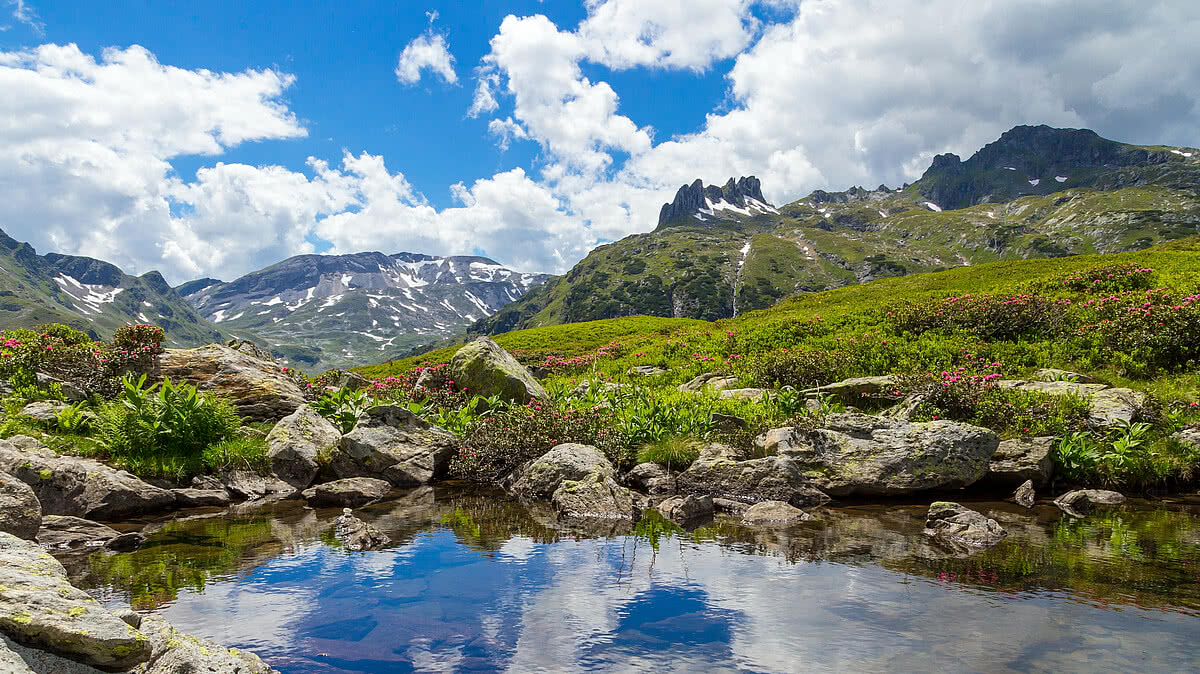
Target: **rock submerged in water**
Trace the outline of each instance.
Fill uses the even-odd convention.
[[[419,486],[444,477],[448,470],[450,461],[459,447],[458,437],[443,429],[432,425],[402,407],[390,405],[382,405],[370,409],[351,433],[342,436],[340,444],[319,473],[322,479],[333,480],[354,477],[368,477],[384,479],[396,487]]]
[[[597,471],[580,480],[564,480],[552,496],[552,503],[560,519],[573,520],[614,520],[634,522],[640,519],[641,511],[638,500],[630,490],[617,484],[610,473],[606,471]]]
[[[666,499],[658,505],[657,510],[666,518],[681,525],[703,517],[711,516],[714,510],[713,499],[708,495],[700,496],[691,494],[683,496],[679,496]]]
[[[876,495],[880,496],[901,495],[932,489],[954,489],[971,485],[984,476],[1000,442],[998,436],[988,429],[951,421],[938,421],[918,423],[857,413],[830,414],[822,428],[810,431],[789,427],[771,430],[755,439],[756,444],[775,459],[788,463],[794,471],[813,486],[832,496]]]
[[[326,419],[305,403],[279,421],[266,436],[272,474],[298,490],[304,490],[312,484],[319,470],[318,458],[331,454],[341,441],[341,433]]]
[[[31,487],[39,500],[43,514],[69,515],[107,521],[111,521],[174,508],[177,502],[173,492],[153,486],[122,470],[118,470],[91,459],[58,454],[31,438],[15,436],[7,440],[0,440],[0,472],[8,473]]]
[[[302,493],[307,502],[314,507],[329,506],[359,507],[382,499],[393,487],[388,481],[372,478],[347,478],[313,486]]]
[[[533,399],[548,400],[549,394],[533,375],[509,353],[488,337],[480,337],[459,349],[451,359],[449,370],[456,387],[466,389],[472,394],[488,397],[497,395],[506,400],[524,404]]]
[[[350,508],[343,508],[343,514],[335,521],[335,534],[342,542],[344,547],[350,551],[365,551],[379,548],[390,543],[390,538],[355,516]]]
[[[37,536],[41,523],[41,505],[32,488],[20,480],[0,471],[0,532],[8,533],[22,539],[31,540]]]
[[[743,523],[750,525],[789,525],[814,519],[811,514],[782,501],[764,501],[755,504],[746,509],[742,517]]]
[[[699,458],[685,471],[678,476],[677,483],[681,492],[708,495],[716,499],[723,499],[752,504],[765,499],[783,501],[798,507],[816,506],[829,501],[829,496],[817,489],[801,471],[796,463],[780,456],[769,456],[756,459],[742,460],[738,452],[729,446],[713,443],[702,448]]]
[[[611,475],[614,471],[612,464],[602,452],[593,446],[574,443],[563,443],[552,448],[541,456],[527,463],[518,469],[516,479],[510,490],[520,497],[532,499],[550,498],[565,480],[581,480],[593,473],[602,472]]]
[[[972,552],[994,546],[1007,536],[1007,532],[996,521],[957,503],[949,502],[935,502],[929,506],[924,533],[934,539],[957,551]]]
[[[1116,491],[1092,489],[1070,491],[1054,500],[1054,504],[1069,515],[1076,517],[1082,517],[1094,510],[1096,506],[1114,506],[1124,504],[1127,498]]]

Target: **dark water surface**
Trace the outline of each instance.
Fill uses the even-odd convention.
[[[487,494],[449,487],[419,490],[357,512],[393,539],[391,548],[354,554],[340,548],[330,532],[337,510],[312,511],[292,501],[259,510],[167,522],[136,553],[93,556],[70,565],[78,583],[106,601],[158,610],[181,630],[254,651],[286,674],[315,672],[514,671],[797,672],[963,671],[967,672],[1200,671],[1200,504],[1184,502],[1140,502],[1077,520],[1048,505],[1028,511],[1003,503],[970,504],[1001,522],[1011,534],[1000,546],[968,558],[953,557],[921,536],[925,504],[824,509],[815,521],[784,529],[747,528],[722,518],[687,532],[651,514],[632,529],[558,530],[550,512]]]

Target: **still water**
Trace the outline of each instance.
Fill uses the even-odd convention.
[[[257,510],[203,516],[160,524],[142,549],[131,554],[91,556],[68,564],[78,583],[106,602],[159,611],[179,629],[257,653],[285,674],[434,671],[808,672],[955,671],[969,672],[1200,671],[1200,501],[1141,502],[1075,520],[1044,504],[1029,511],[1004,503],[971,503],[1007,528],[1011,536],[994,549],[964,559],[937,548],[921,536],[924,503],[823,509],[815,521],[783,529],[748,528],[720,517],[688,532],[651,514],[637,525],[587,531],[558,529],[551,513],[474,490],[448,487],[418,490],[356,512],[393,539],[389,549],[348,554],[330,533],[337,509],[314,511],[292,501]]]

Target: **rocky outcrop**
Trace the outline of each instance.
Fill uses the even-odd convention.
[[[760,400],[766,397],[770,397],[774,395],[773,391],[769,389],[757,388],[741,388],[737,389],[724,389],[718,392],[718,397],[722,400]]]
[[[125,471],[117,470],[91,459],[61,455],[25,437],[20,448],[11,441],[0,440],[0,471],[8,473],[29,485],[37,496],[44,514],[72,515],[92,519],[110,521],[173,508],[177,501],[170,491],[153,486]]]
[[[31,540],[37,536],[41,522],[41,505],[32,488],[20,480],[6,473],[0,472],[0,532],[8,533],[22,539]]]
[[[310,505],[316,507],[338,506],[354,508],[380,500],[392,489],[391,482],[373,478],[359,477],[357,478],[347,478],[317,485],[303,491],[303,496]]]
[[[615,520],[635,522],[640,518],[641,511],[638,501],[630,490],[617,484],[610,473],[606,471],[597,471],[578,481],[565,480],[552,495],[552,503],[559,518],[567,520]]]
[[[813,486],[832,496],[875,495],[882,496],[907,494],[930,489],[955,489],[973,484],[986,474],[990,460],[999,445],[999,438],[988,429],[950,421],[915,423],[854,413],[829,415],[824,427],[811,431],[788,427],[771,430],[755,440],[756,444]]]
[[[574,443],[564,443],[554,447],[543,455],[521,467],[518,472],[518,476],[511,489],[515,494],[524,498],[534,499],[551,497],[565,480],[581,480],[590,474],[599,472],[613,474],[613,465],[596,447]]]
[[[224,507],[232,501],[230,495],[226,489],[209,489],[182,488],[171,490],[175,496],[178,507],[183,508],[210,507]]]
[[[361,551],[377,549],[390,543],[390,539],[371,526],[353,515],[351,508],[343,508],[343,514],[335,521],[335,534],[347,550],[354,551]]]
[[[1043,368],[1034,372],[1033,377],[1034,380],[1048,382],[1063,381],[1084,384],[1091,384],[1098,383],[1094,378],[1083,374],[1059,369],[1049,368]]]
[[[787,503],[780,501],[765,501],[753,505],[746,509],[742,517],[743,523],[750,525],[787,525],[812,520],[812,515]]]
[[[1001,441],[997,450],[991,458],[987,473],[981,481],[982,485],[1010,487],[1031,479],[1035,487],[1043,487],[1049,484],[1053,470],[1053,459],[1052,452],[1056,437],[1027,437]]]
[[[656,463],[647,462],[638,464],[625,475],[625,483],[632,488],[651,495],[660,495],[673,494],[675,490],[675,478],[662,466]]]
[[[302,391],[274,361],[218,344],[213,344],[192,349],[168,349],[156,359],[147,373],[152,380],[160,380],[166,376],[175,381],[185,381],[203,391],[215,393],[229,398],[240,415],[254,421],[276,421],[292,413],[305,402]]]
[[[311,485],[319,470],[318,459],[331,454],[341,441],[341,433],[326,419],[307,405],[301,405],[294,412],[280,420],[267,435],[268,455],[271,461],[271,470],[274,475],[298,490],[303,490]]]
[[[22,408],[18,414],[22,417],[43,424],[52,424],[56,423],[58,413],[64,410],[69,406],[65,403],[50,401],[36,401],[28,404]]]
[[[1098,506],[1116,506],[1125,503],[1126,499],[1122,494],[1109,490],[1085,489],[1071,491],[1055,499],[1054,504],[1068,514],[1077,517],[1081,517],[1091,512]]]
[[[852,402],[861,398],[888,397],[896,390],[896,378],[891,376],[871,376],[852,378],[822,386],[802,391],[801,394],[810,395],[826,394],[837,397],[846,402]]]
[[[256,655],[246,651],[225,647],[214,642],[180,632],[158,615],[151,615],[142,620],[139,630],[150,640],[152,652],[147,668],[138,674],[181,674],[209,672],[227,674],[278,674]]]
[[[1036,503],[1036,494],[1032,480],[1027,480],[1019,486],[1018,486],[1013,495],[1013,500],[1019,505],[1026,508],[1030,508]]]
[[[352,432],[343,436],[337,449],[333,451],[328,463],[321,467],[319,475],[328,480],[356,477],[374,477],[386,480],[396,487],[418,486],[446,476],[450,460],[460,446],[456,436],[417,417],[405,408],[385,405],[370,409]]]
[[[240,499],[254,501],[265,499],[281,499],[293,496],[297,491],[293,486],[272,475],[261,475],[253,471],[241,470],[230,470],[215,476],[218,484],[227,492]]]
[[[940,543],[960,552],[973,552],[994,546],[1007,536],[1007,532],[996,521],[957,503],[949,502],[935,502],[929,506],[924,533]]]
[[[711,372],[702,374],[687,382],[678,386],[678,391],[683,392],[720,391],[736,386],[738,378],[736,377],[717,372]]]
[[[677,192],[673,201],[665,204],[661,208],[658,223],[659,228],[677,221],[695,221],[692,216],[707,213],[707,217],[712,217],[731,206],[751,214],[761,214],[775,211],[766,202],[762,194],[760,181],[753,176],[735,179],[731,177],[723,188],[712,185],[705,186],[700,179],[695,180],[692,184],[681,186]]]
[[[536,378],[509,353],[488,337],[480,337],[459,349],[452,357],[449,370],[455,386],[475,394],[487,397],[497,395],[506,400],[523,404],[532,399],[549,400],[549,395]]]
[[[627,372],[628,376],[656,376],[668,373],[668,369],[660,366],[652,365],[636,365],[629,368]]]
[[[37,545],[0,532],[0,630],[20,644],[46,651],[107,671],[126,670],[151,659],[151,646],[147,637],[112,614],[86,593],[72,586],[62,565]]]
[[[77,517],[57,515],[46,515],[42,521],[37,543],[50,550],[69,550],[83,548],[98,548],[121,536],[120,532],[106,525]]]
[[[1180,444],[1200,450],[1200,425],[1196,425],[1182,430],[1172,435],[1170,439]]]
[[[724,499],[749,504],[767,500],[783,501],[798,507],[815,506],[829,501],[829,497],[817,488],[801,471],[797,463],[781,456],[771,456],[743,461],[736,450],[723,444],[710,444],[703,448],[698,459],[678,477],[677,483],[681,492],[711,496],[715,499]]]
[[[699,496],[692,494],[687,495],[668,498],[659,504],[657,510],[666,518],[680,524],[684,524],[703,517],[711,516],[714,510],[712,497],[705,495]]]

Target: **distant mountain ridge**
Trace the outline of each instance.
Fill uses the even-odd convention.
[[[953,154],[938,155],[918,181],[897,189],[852,187],[842,192],[816,191],[792,203],[775,207],[765,201],[756,177],[730,178],[722,189],[696,181],[680,188],[672,202],[663,205],[656,230],[597,247],[570,271],[471,327],[472,334],[494,334],[516,329],[640,314],[713,320],[767,307],[786,296],[883,278],[997,260],[1133,250],[1200,233],[1200,151],[1191,148],[1131,145],[1105,139],[1091,131],[1043,126],[1016,126],[963,161]]]
[[[159,272],[152,271],[137,277],[126,274],[113,264],[91,258],[50,253],[41,256],[27,243],[19,242],[0,230],[0,327],[31,327],[37,324],[54,322],[66,324],[89,333],[94,337],[108,337],[121,325],[136,323],[153,323],[165,329],[171,346],[191,346],[224,340],[223,334],[204,319],[169,285]]]
[[[405,252],[388,255],[376,251],[342,255],[299,255],[227,283],[202,278],[176,288],[207,319],[234,335],[258,339],[288,359],[312,367],[340,367],[388,357],[457,334],[474,321],[490,315],[548,279],[547,275],[516,272],[484,256],[434,256]]]

